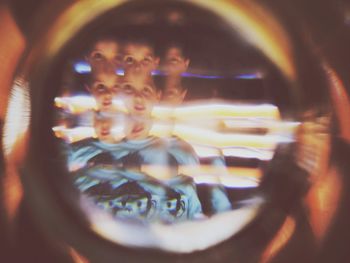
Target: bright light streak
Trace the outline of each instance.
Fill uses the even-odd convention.
[[[55,101],[55,106],[59,108],[62,108],[70,111],[71,113],[76,114],[96,108],[96,102],[94,98],[90,96],[86,95],[79,95],[81,96],[61,97],[56,97],[54,101]]]
[[[94,128],[92,127],[81,127],[81,126],[73,128],[67,128],[63,126],[58,126],[51,128],[54,132],[56,137],[61,138],[71,143],[87,138],[96,136],[95,135]]]
[[[223,79],[227,78],[234,79],[244,79],[248,80],[253,79],[261,79],[263,74],[259,73],[253,73],[239,74],[231,76],[210,75],[198,74],[187,72],[186,72],[182,74],[182,77],[186,78],[190,78],[211,79]],[[77,61],[74,65],[74,69],[76,73],[83,74],[88,74],[91,72],[91,68],[90,64],[85,61]],[[167,75],[163,72],[159,70],[155,70],[153,71],[152,72],[152,76],[165,76]],[[124,70],[119,68],[116,72],[116,74],[120,76],[124,76]]]
[[[206,102],[201,102],[203,103],[191,104],[185,106],[179,107],[174,110],[174,118],[179,119],[187,119],[195,117],[198,118],[209,118],[213,117],[228,118],[254,118],[273,119],[275,120],[280,119],[279,109],[274,105],[270,104],[232,104],[209,104]]]
[[[257,159],[266,161],[271,160],[274,154],[274,149],[268,150],[261,150],[254,148],[248,148],[240,147],[242,148],[235,147],[231,147],[233,148],[224,148],[223,147],[222,152],[225,157],[232,157],[251,158],[255,158]]]
[[[261,263],[266,263],[270,262],[277,253],[285,246],[292,236],[294,232],[296,227],[296,223],[295,219],[290,216],[288,216],[279,230],[264,252],[261,259]]]
[[[212,117],[221,118],[252,118],[256,121],[259,120],[279,120],[280,116],[278,108],[274,105],[270,104],[233,104],[235,103],[227,104],[209,104],[205,101],[196,104],[192,103],[185,106],[178,107],[178,108],[162,106],[155,106],[152,113],[155,118],[166,118],[171,117],[178,120],[196,118],[214,118]],[[55,105],[60,108],[64,108],[72,111],[72,113],[80,112],[96,108],[96,103],[93,97],[86,95],[78,95],[80,96],[60,97],[55,97]],[[117,99],[112,101],[118,106],[123,105],[122,99]]]
[[[11,152],[16,142],[24,135],[27,130],[29,126],[30,112],[31,111],[30,106],[29,92],[28,91],[27,83],[25,83],[20,79],[15,79],[14,85],[12,89],[7,112],[5,120],[4,129],[4,133],[3,142],[5,155],[9,155]]]
[[[255,188],[259,186],[259,181],[258,181],[253,178],[246,177],[230,176],[224,176],[220,177],[221,184],[226,187],[233,188]]]
[[[83,113],[92,110],[96,110],[97,108],[96,102],[94,98],[88,95],[76,95],[78,96],[62,97],[56,97],[54,101],[55,101],[55,106],[69,111],[70,113],[75,114]],[[115,98],[112,103],[115,107],[115,111],[126,112],[125,106],[123,100],[119,98]]]
[[[221,153],[219,149],[215,147],[209,147],[201,145],[192,144],[192,146],[194,150],[200,159],[201,158],[216,157],[221,156]]]
[[[224,147],[228,147],[232,146],[237,147],[246,147],[263,149],[270,150],[275,148],[278,143],[290,143],[291,139],[287,139],[280,136],[270,135],[266,135],[240,134],[224,134],[202,128],[192,127],[186,125],[176,124],[174,128],[173,134],[177,136],[182,138],[192,144],[198,144],[208,146],[212,146],[221,148]]]

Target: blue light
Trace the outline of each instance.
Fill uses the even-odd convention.
[[[251,74],[242,74],[234,76],[235,79],[248,79],[246,80],[253,79],[261,79],[261,75],[258,73],[255,73]]]
[[[91,72],[91,68],[89,64],[88,63],[84,61],[79,61],[81,62],[78,62],[74,64],[74,68],[75,72],[79,73],[80,74],[87,74]]]
[[[244,80],[260,79],[262,78],[260,73],[254,73],[240,74],[232,76],[228,76],[208,75],[198,74],[187,72],[186,72],[182,74],[182,77],[187,78],[211,79],[223,79],[227,78],[234,79],[246,79]],[[91,66],[85,61],[79,61],[74,64],[74,71],[80,74],[87,74],[91,72]],[[155,70],[153,71],[152,72],[152,76],[165,76],[167,75],[163,72],[159,70]],[[119,76],[124,76],[124,70],[122,69],[117,69],[115,73]]]

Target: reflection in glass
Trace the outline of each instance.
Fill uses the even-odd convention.
[[[88,45],[67,61],[61,93],[55,99],[57,124],[53,129],[56,136],[62,140],[62,149],[67,157],[67,167],[74,184],[82,195],[82,200],[89,202],[115,220],[127,222],[171,224],[192,220],[200,221],[220,213],[244,208],[263,201],[259,186],[264,177],[264,170],[272,159],[278,145],[293,143],[298,123],[283,120],[287,112],[283,109],[290,104],[289,96],[274,98],[269,85],[288,85],[271,63],[253,48],[244,44],[239,36],[227,36],[225,30],[205,24],[195,26],[208,33],[193,37],[191,23],[187,24],[183,14],[180,25],[171,21],[160,30],[158,24],[112,26],[109,32],[90,36]],[[223,38],[221,42],[215,39],[219,37]]]

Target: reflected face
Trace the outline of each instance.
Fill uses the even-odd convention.
[[[100,73],[93,76],[92,84],[88,89],[96,101],[97,109],[101,111],[113,111],[113,100],[117,94],[120,89],[119,77],[112,72],[110,73]]]
[[[182,103],[186,95],[187,91],[186,89],[178,88],[174,87],[170,87],[165,89],[162,94],[162,102],[172,105],[178,105]]]
[[[110,206],[112,207],[115,212],[115,216],[119,217],[120,218],[128,218],[141,219],[147,216],[150,209],[151,202],[147,196],[142,196],[130,194],[129,194],[117,198],[112,201],[110,201]]]
[[[121,92],[124,98],[124,103],[129,114],[134,116],[149,117],[151,114],[154,105],[159,99],[159,94],[156,89],[153,81],[152,77],[144,77],[143,75],[139,75],[127,74],[124,79],[121,85]]]
[[[177,47],[170,47],[166,52],[162,62],[163,69],[168,76],[179,76],[183,73],[186,72],[189,65],[189,59],[185,58],[181,49]]]
[[[104,117],[100,118],[95,118],[94,125],[95,132],[97,137],[100,141],[110,143],[114,143],[115,141],[114,137],[113,136],[112,130],[114,123],[113,119],[110,117],[102,118]]]
[[[99,70],[97,71],[113,71],[121,66],[121,52],[119,43],[117,41],[110,39],[106,39],[104,40],[100,40],[95,43],[92,48],[90,52],[87,56],[87,60],[91,66],[93,71]]]
[[[159,63],[159,58],[155,57],[153,49],[149,46],[145,44],[127,43],[124,48],[123,62],[124,70],[127,72],[131,72],[135,73],[140,74],[150,75],[152,71],[156,69]]]

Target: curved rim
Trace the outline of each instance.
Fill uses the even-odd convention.
[[[244,1],[220,1],[214,2],[194,0],[187,3],[203,8],[208,9],[220,17],[224,18],[226,22],[241,33],[244,39],[251,43],[262,51],[280,70],[289,80],[294,81],[296,79],[292,57],[292,52],[287,35],[268,12],[255,4]],[[73,36],[88,24],[108,11],[123,5],[127,1],[119,1],[103,0],[101,1],[88,0],[75,3],[66,10],[59,18],[52,28],[44,38],[42,45],[33,50],[28,59],[28,68],[37,61],[45,61],[46,63],[52,61],[72,36]],[[35,207],[49,207],[57,213],[50,216],[48,222],[43,223],[43,227],[55,238],[57,235],[61,236],[70,237],[68,242],[74,246],[79,247],[82,240],[90,238],[93,233],[86,233],[86,235],[82,235],[81,229],[70,232],[74,227],[68,216],[65,216],[60,213],[61,209],[57,201],[47,189],[45,191],[45,185],[34,181],[29,175],[40,171],[40,166],[33,164],[32,160],[35,156],[35,151],[30,153],[25,166],[29,172],[23,175],[24,181],[27,186],[28,191],[37,193],[31,201],[41,205]],[[159,260],[161,257],[168,258],[169,254],[163,251],[156,251],[150,250],[147,252],[143,250],[143,252],[153,255]],[[71,226],[62,233],[58,233],[62,228],[53,229],[57,222],[62,222]],[[128,253],[134,249],[128,248],[120,248],[128,254],[120,253],[119,258],[130,254]],[[89,245],[95,244],[97,246],[101,240],[95,237]],[[270,26],[266,28],[259,22],[263,19],[266,20]],[[39,200],[41,196],[47,196],[46,200]],[[43,211],[36,211],[37,217],[41,213]],[[210,247],[221,242],[219,241],[210,245]],[[109,253],[115,254],[113,248]],[[189,251],[178,251],[182,254]],[[220,241],[230,238],[231,235]],[[102,243],[111,245],[111,243],[101,242]],[[88,255],[91,251],[85,251]],[[134,257],[139,259],[139,255]],[[81,249],[86,250],[86,247]]]

